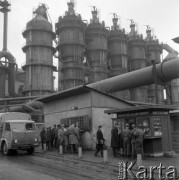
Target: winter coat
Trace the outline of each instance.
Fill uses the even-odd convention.
[[[124,129],[123,132],[123,141],[125,142],[129,142],[131,137],[131,133],[129,129]]]
[[[46,141],[46,130],[44,128],[40,133],[41,141]]]
[[[69,136],[69,144],[78,144],[78,138],[75,132],[75,127],[69,127],[67,130],[67,132]]]
[[[123,148],[123,135],[121,129],[118,129],[118,134],[119,144],[119,148]]]
[[[97,144],[104,144],[105,140],[103,136],[103,134],[101,130],[98,130],[97,133]]]
[[[111,147],[117,147],[115,148],[119,147],[119,143],[118,130],[115,126],[111,131]]]
[[[51,130],[47,130],[46,135],[46,141],[51,141]]]

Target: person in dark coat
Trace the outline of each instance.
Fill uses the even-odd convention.
[[[116,157],[116,153],[119,147],[119,143],[118,130],[118,123],[116,123],[114,127],[111,131],[111,146],[113,150],[113,154],[115,158]]]
[[[130,147],[131,133],[129,129],[129,124],[127,124],[126,123],[125,128],[123,131],[123,142],[124,152],[124,156],[125,156],[129,157],[130,155]]]
[[[48,150],[51,150],[51,131],[50,127],[47,128],[46,137],[46,145]]]
[[[119,146],[119,153],[122,157],[123,155],[123,137],[122,133],[123,135],[122,129],[120,123],[118,126],[118,132]]]
[[[47,128],[43,127],[41,133],[40,131],[41,143],[42,147],[42,151],[47,150],[43,148],[45,147],[43,146],[46,146],[46,129]]]
[[[55,133],[56,125],[54,125],[53,129],[51,131],[51,147],[54,148],[55,146],[54,147],[55,142],[54,144],[55,138]]]
[[[102,130],[102,126],[98,126],[97,135],[96,133],[97,139],[96,150],[95,155],[96,157],[98,153],[101,152],[101,157],[103,157],[103,147],[105,143],[105,140],[103,136]]]

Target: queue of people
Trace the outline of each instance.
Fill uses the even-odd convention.
[[[138,128],[136,128],[135,124],[132,124],[132,129],[129,128],[129,124],[126,124],[124,129],[122,129],[120,125],[117,122],[111,132],[111,146],[113,150],[113,155],[116,157],[119,153],[119,155],[127,157],[131,157],[130,156],[134,158],[138,155],[136,154],[142,154],[143,156],[143,147],[144,133],[142,129]]]
[[[40,134],[42,146],[42,151],[56,149],[60,152],[60,146],[61,146],[63,150],[63,154],[69,151],[72,153],[77,153],[78,151],[78,146],[80,146],[81,145],[80,140],[80,130],[77,122],[76,124],[73,123],[68,127],[63,124],[59,125],[54,125],[53,129],[49,128],[43,128]],[[138,154],[142,154],[143,157],[143,147],[144,133],[142,129],[136,127],[133,123],[130,129],[129,124],[125,124],[125,128],[123,130],[119,123],[116,123],[112,129],[111,132],[111,145],[114,157],[118,155],[128,157],[132,156],[131,157],[135,158]],[[105,139],[103,135],[102,128],[102,126],[98,126],[98,129],[96,133],[96,150],[94,155],[97,156],[100,151],[101,157],[103,157],[103,151],[105,147]]]
[[[42,147],[42,151],[57,149],[59,153],[59,150],[60,146],[62,146],[63,150],[63,153],[67,153],[65,152],[70,151],[72,152],[70,153],[77,152],[77,148],[80,143],[80,130],[78,126],[78,123],[75,124],[72,124],[68,127],[63,124],[55,125],[51,130],[51,127],[45,128],[44,126],[40,134]]]

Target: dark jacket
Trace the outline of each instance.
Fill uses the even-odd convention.
[[[119,141],[118,130],[115,126],[111,131],[111,147],[117,147],[115,148],[119,147]]]
[[[105,140],[103,137],[103,134],[101,130],[98,130],[97,133],[97,144],[104,144]]]
[[[46,130],[44,128],[40,133],[41,141],[46,141],[47,135],[46,137],[47,133],[46,135]]]

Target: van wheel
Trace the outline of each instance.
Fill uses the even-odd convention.
[[[34,152],[34,148],[29,148],[31,149],[27,149],[27,153],[30,155],[32,155]]]
[[[3,145],[2,150],[4,155],[8,155],[9,154],[9,150],[8,150],[6,142],[4,142]]]

